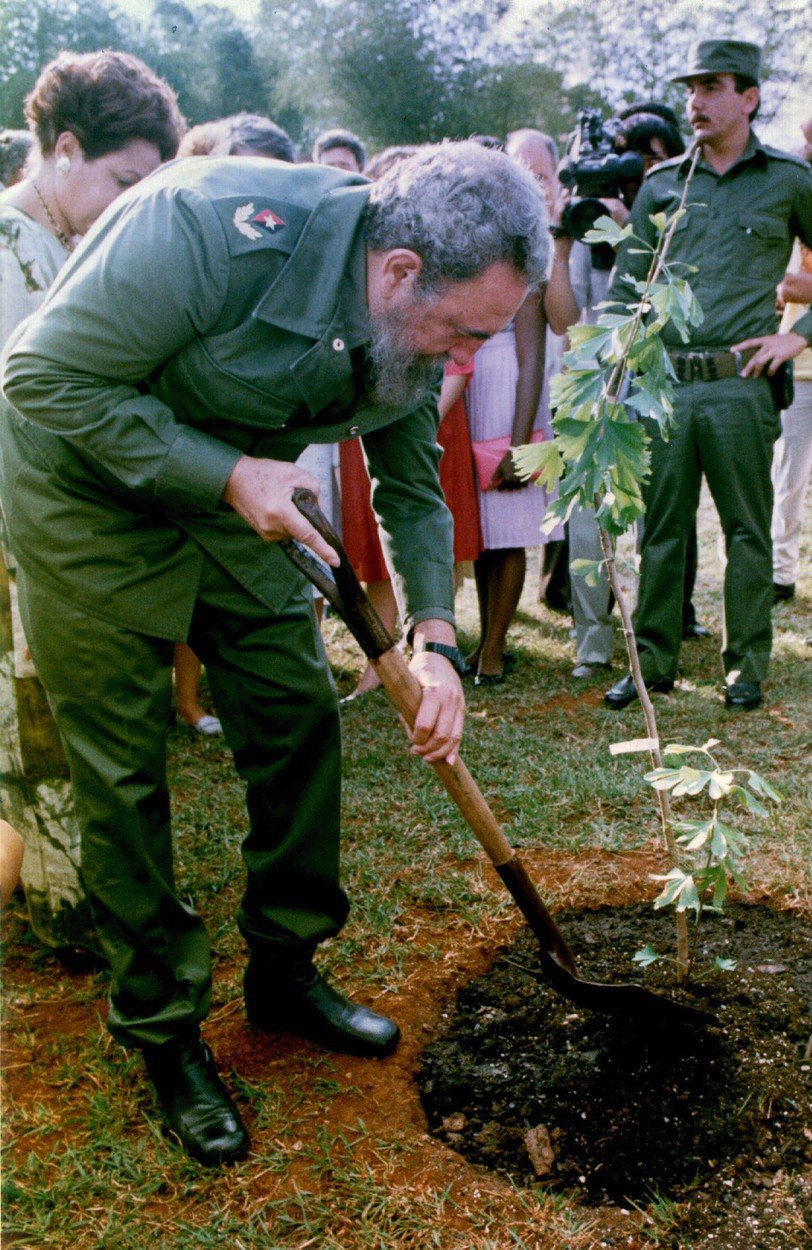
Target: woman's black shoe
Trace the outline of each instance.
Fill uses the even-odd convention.
[[[244,980],[246,1010],[249,1023],[257,1031],[286,1032],[312,1040],[334,1051],[369,1057],[384,1057],[394,1051],[400,1039],[400,1029],[390,1019],[352,1002],[331,986],[312,964],[284,969],[276,964],[265,964],[252,956],[247,967]]]
[[[196,1033],[189,1038],[177,1039],[158,1046],[144,1047],[143,1052],[148,1074],[154,1086],[159,1104],[169,1127],[177,1136],[190,1156],[206,1166],[215,1166],[235,1161],[244,1156],[250,1147],[250,1140],[239,1113],[218,1076],[210,1050]]]

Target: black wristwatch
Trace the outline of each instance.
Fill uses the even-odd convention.
[[[468,675],[468,665],[463,654],[458,647],[438,642],[428,641],[423,644],[422,651],[440,654],[450,662],[458,674],[462,677]]]

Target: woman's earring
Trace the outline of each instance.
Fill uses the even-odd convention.
[[[64,177],[68,174],[71,166],[71,162],[68,156],[63,155],[57,159],[55,168],[58,174]]]

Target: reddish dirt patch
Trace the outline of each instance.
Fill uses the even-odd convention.
[[[410,960],[399,993],[382,993],[370,1004],[396,1017],[404,1033],[397,1054],[381,1063],[325,1054],[303,1042],[289,1037],[253,1037],[246,1029],[238,987],[242,965],[222,960],[215,971],[213,1008],[204,1030],[224,1072],[250,1081],[268,1081],[281,1092],[279,1130],[258,1129],[253,1104],[243,1104],[254,1138],[277,1134],[293,1150],[291,1166],[282,1172],[238,1170],[220,1183],[228,1186],[229,1201],[257,1204],[292,1195],[295,1186],[316,1192],[327,1182],[306,1161],[308,1149],[324,1126],[319,1083],[328,1071],[337,1088],[329,1102],[329,1128],[351,1130],[363,1119],[368,1132],[353,1143],[353,1159],[381,1175],[393,1190],[414,1195],[449,1192],[445,1218],[455,1233],[468,1227],[466,1212],[480,1212],[485,1205],[506,1228],[527,1229],[528,1212],[505,1181],[431,1137],[415,1080],[423,1048],[446,1027],[459,988],[485,973],[514,940],[524,924],[513,911],[475,929],[462,920],[414,910],[403,921],[412,927]],[[74,1072],[84,1038],[104,1036],[104,980],[91,973],[68,973],[53,962],[35,970],[27,952],[16,957],[12,946],[6,964],[5,1061],[7,1105],[54,1107],[55,1134],[64,1145],[83,1134],[87,1086],[60,1078],[59,1053],[70,1052]],[[524,862],[552,910],[640,902],[652,896],[648,875],[663,862],[653,849],[625,854],[522,852]],[[592,1240],[573,1239],[572,1246],[622,1246],[629,1250],[650,1246],[643,1217],[603,1205],[595,1209]],[[403,1161],[381,1161],[376,1143],[383,1136],[407,1146]],[[472,858],[471,869],[500,898],[504,889],[488,865]],[[150,1102],[141,1085],[137,1086],[131,1132],[143,1133],[142,1110]],[[176,1217],[173,1195],[155,1199],[153,1214]],[[553,1231],[526,1242],[535,1247],[565,1245]],[[338,981],[351,988],[352,969],[338,970]],[[8,1152],[29,1151],[33,1143],[23,1140]],[[117,1062],[118,1048],[108,1039],[111,1062]],[[285,1113],[312,1106],[313,1116]],[[291,1120],[299,1142],[289,1141]]]

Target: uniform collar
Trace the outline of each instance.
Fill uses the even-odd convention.
[[[358,346],[369,338],[366,292],[366,251],[360,224],[369,193],[369,183],[340,187],[326,194],[314,208],[290,257],[254,310],[254,316],[286,331],[316,340],[320,339],[340,321],[348,347]]]
[[[740,157],[721,176],[727,176],[740,167],[751,162],[755,164],[764,164],[767,160],[767,153],[753,129],[751,127],[746,146]],[[682,176],[686,176],[692,157],[690,147],[683,157],[679,158],[679,171]],[[719,177],[708,162],[704,158],[700,158],[699,166]]]

